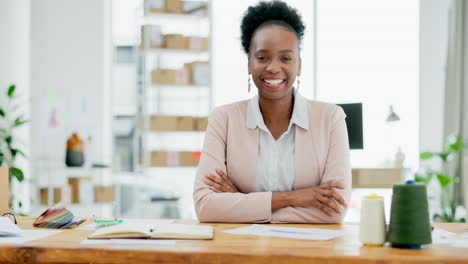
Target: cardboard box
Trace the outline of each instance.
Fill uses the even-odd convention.
[[[210,81],[210,65],[208,61],[195,61],[193,62],[184,64],[184,68],[187,70],[187,74],[190,76],[190,80],[192,84],[199,85],[209,85]]]
[[[186,37],[187,41],[187,45],[186,43],[188,49],[193,50],[201,51],[208,50],[208,45],[209,39],[205,37],[189,36],[191,37]]]
[[[57,203],[62,202],[66,204],[70,203],[71,201],[71,190],[70,186],[65,186],[63,187],[57,187],[53,188],[53,203]]]
[[[42,188],[40,188],[39,191],[39,201],[41,205],[48,205],[48,188],[46,187]]]
[[[177,129],[177,117],[175,116],[155,115],[153,116],[148,116],[149,120],[146,122],[149,122],[149,129],[155,131],[176,131]],[[140,117],[140,128],[143,129],[148,129],[147,125],[146,127],[144,117]]]
[[[166,3],[165,5],[166,0],[145,0],[145,11],[149,13],[161,13],[165,12]]]
[[[0,167],[0,213],[1,215],[8,212],[9,210],[9,171],[8,167]]]
[[[178,156],[179,166],[198,166],[201,154],[200,152],[178,152]]]
[[[208,118],[206,117],[194,117],[193,119],[194,127],[193,129],[197,131],[206,131],[208,124]]]
[[[405,168],[352,168],[352,188],[392,188],[393,184],[402,183],[405,170]]]
[[[71,203],[82,203],[86,204],[91,203],[94,201],[94,193],[93,184],[91,178],[92,177],[71,177],[67,179],[70,186],[71,192]]]
[[[114,186],[109,186],[99,185],[94,187],[95,198],[95,202],[113,202],[114,200]]]
[[[161,29],[161,27],[157,25],[146,25],[141,27],[141,40],[140,47],[143,48],[164,48],[164,38]]]
[[[170,49],[188,49],[187,42],[187,40],[183,35],[179,34],[167,34],[165,35],[164,36],[164,47]]]
[[[177,75],[176,74],[176,70],[168,69],[155,69],[157,70],[153,70],[151,74],[153,84],[176,84],[176,79]]]
[[[179,131],[192,131],[194,127],[194,122],[193,117],[189,116],[178,116],[176,117],[177,123],[176,130]]]
[[[182,13],[182,1],[180,0],[165,0],[165,11],[169,13]]]
[[[152,151],[150,154],[150,166],[167,166],[167,152],[161,151]]]

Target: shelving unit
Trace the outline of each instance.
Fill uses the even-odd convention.
[[[167,166],[152,166],[151,157],[151,151],[165,151],[171,155],[180,151],[200,152],[202,147],[204,131],[191,130],[187,131],[179,131],[175,128],[171,131],[164,131],[150,130],[150,115],[159,115],[207,117],[212,107],[211,69],[210,56],[211,52],[210,37],[211,26],[210,19],[211,2],[207,0],[208,14],[150,13],[146,4],[141,9],[142,18],[139,26],[159,26],[162,34],[181,34],[185,37],[191,36],[200,41],[197,37],[208,37],[208,50],[203,50],[203,44],[196,50],[159,47],[150,49],[149,41],[152,37],[149,30],[141,30],[143,35],[141,46],[138,52],[138,61],[137,78],[138,88],[137,121],[133,145],[137,147],[133,157],[136,174],[143,178],[144,184],[138,188],[145,189],[152,185],[163,192],[176,193],[181,199],[182,204],[192,207],[191,192],[196,171],[196,166],[178,166],[168,161]],[[160,83],[152,81],[152,71],[158,69],[177,69],[186,71],[187,80],[192,78],[183,64],[195,61],[208,61],[209,72],[207,84],[179,83]],[[139,211],[144,211],[150,196],[138,200]],[[182,212],[182,217],[192,217],[192,215]],[[193,39],[186,39],[191,47]],[[181,183],[177,185],[175,179],[179,179]],[[141,218],[147,216],[142,214]],[[145,193],[143,190],[138,193]]]

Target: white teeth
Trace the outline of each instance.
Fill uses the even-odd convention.
[[[267,80],[265,79],[264,81],[269,84],[276,85],[277,85],[283,82],[283,80]]]

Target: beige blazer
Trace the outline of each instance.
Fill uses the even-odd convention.
[[[312,207],[285,207],[272,212],[271,207],[272,192],[256,192],[255,186],[257,152],[259,143],[259,128],[252,129],[246,128],[246,121],[248,101],[242,101],[218,107],[213,111],[210,117],[195,181],[193,194],[196,213],[200,222],[236,222],[241,223],[252,222],[291,223],[338,223],[342,221],[345,213],[331,217]],[[344,185],[346,189],[341,193],[348,204],[350,199],[351,181],[351,174],[348,139],[344,111],[336,105],[307,100],[310,126],[308,131],[295,125],[295,170],[294,189],[316,186],[322,183],[334,180]],[[215,168],[223,170],[242,193],[216,193],[210,190],[203,180],[205,175],[213,173]]]

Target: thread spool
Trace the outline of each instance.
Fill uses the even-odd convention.
[[[431,227],[429,217],[427,194],[425,185],[415,184],[414,181],[407,181],[406,184],[395,184],[393,187],[393,194],[392,198],[390,222],[388,236],[388,240],[394,247],[414,249],[419,249],[422,245],[431,243]]]
[[[383,197],[375,195],[370,195],[362,199],[361,206],[360,228],[359,235],[360,242],[367,246],[383,246],[386,240],[386,228],[384,206],[384,201]]]

